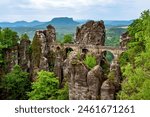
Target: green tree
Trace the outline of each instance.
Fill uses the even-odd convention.
[[[63,43],[71,43],[72,42],[72,38],[73,38],[71,34],[66,34],[68,35],[64,35],[64,38]]]
[[[118,95],[119,99],[150,99],[150,76],[150,61],[149,63],[150,57],[150,33],[149,35],[150,27],[150,11],[148,10],[142,13],[140,18],[136,20],[129,26],[128,30],[131,37],[132,38],[128,45],[128,49],[122,56],[120,60],[122,67],[123,74],[124,78],[124,80],[122,84],[122,89],[119,93]]]
[[[50,72],[42,71],[41,70],[38,74],[36,82],[33,82],[32,85],[32,91],[28,93],[29,99],[36,100],[40,100],[53,99],[57,99],[57,91],[59,86],[59,82],[57,78],[55,77],[54,73]]]
[[[1,67],[3,63],[4,65],[4,57],[3,57],[4,55],[4,51],[3,50],[14,46],[17,45],[18,41],[19,41],[19,37],[18,37],[17,33],[8,28],[4,28],[6,29],[0,29],[0,65]]]
[[[65,100],[63,99],[68,99],[68,87],[66,84],[64,88],[60,89],[59,88],[59,83],[58,79],[54,74],[53,72],[49,72],[45,71],[41,70],[43,71],[38,72],[37,80],[36,81],[32,83],[32,91],[28,93],[29,99],[34,100],[42,100],[53,99],[57,100],[55,99],[60,99]]]
[[[96,67],[96,57],[91,55],[92,54],[87,54],[83,62],[85,63],[83,64],[86,64],[91,70],[95,65]]]
[[[60,100],[69,100],[69,90],[68,83],[66,83],[64,87],[65,88],[60,89],[57,91],[58,95],[57,99]]]
[[[23,99],[28,99],[27,93],[30,89],[30,87],[29,74],[25,72],[22,71],[19,65],[15,65],[13,69],[10,73],[6,74],[2,80],[1,78],[2,82],[1,83],[1,87],[3,91],[1,95],[2,95],[4,99],[18,100]]]
[[[26,33],[21,35],[21,41],[22,39],[25,40],[29,40],[29,37]]]
[[[19,37],[16,32],[15,32],[8,28],[6,28],[0,31],[0,45],[3,45],[4,49],[5,48],[11,47],[17,44],[19,40]]]

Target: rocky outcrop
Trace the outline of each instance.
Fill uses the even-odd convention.
[[[47,55],[50,54],[50,45],[56,40],[55,29],[53,26],[49,25],[48,27],[47,25],[47,30],[41,31],[36,31],[32,44],[32,79],[35,80],[36,78],[36,73],[41,70],[45,70],[48,71],[50,70],[50,66],[48,66],[52,64],[53,63],[48,63],[52,61],[47,60],[51,57]]]
[[[87,74],[89,70],[86,67],[82,62],[78,60],[77,55],[77,53],[76,52],[72,52],[69,56],[68,60],[66,60],[66,64],[68,65],[64,65],[68,67],[64,68],[64,76],[68,78],[69,90],[69,99],[74,100],[84,100],[89,99],[89,96],[88,91],[89,93],[87,82]]]
[[[120,66],[118,61],[113,61],[110,67],[110,74],[111,72],[113,76],[112,77],[113,77],[113,81],[115,86],[115,92],[118,92],[120,90],[121,86],[122,75]],[[110,77],[112,76],[108,76]]]
[[[76,34],[76,43],[85,44],[104,45],[105,41],[105,29],[104,22],[102,21],[95,22],[93,21],[88,21],[88,22],[80,27],[77,27]]]
[[[127,44],[131,38],[128,33],[129,32],[127,32],[123,33],[120,37],[120,47],[122,48],[126,48]]]
[[[101,94],[100,89],[103,82],[104,81],[102,68],[98,65],[93,68],[93,69],[88,72],[87,77],[87,82],[89,90],[89,99],[96,100],[96,99],[100,99],[100,92]]]
[[[80,100],[94,100],[101,99],[101,94],[102,96],[104,93],[102,88],[101,90],[101,86],[104,85],[104,89],[106,85],[103,83],[106,79],[104,75],[104,70],[100,65],[96,65],[95,67],[90,70],[83,62],[83,61],[78,58],[77,55],[79,53],[73,52],[71,52],[68,58],[65,60],[64,65],[64,77],[69,80],[67,80],[69,85],[69,99]],[[108,89],[110,89],[109,92],[111,89],[112,87],[110,84],[107,88]],[[108,93],[105,93],[105,95],[109,97],[110,96],[106,95]],[[102,99],[104,99],[103,96],[102,97]]]
[[[5,54],[4,56],[7,68],[8,69],[4,71],[10,72],[13,68],[15,65],[19,63],[18,60],[19,60],[18,57],[19,59],[18,54],[18,45],[14,46],[14,47],[4,50]]]
[[[31,53],[30,46],[31,41],[27,39],[23,39],[20,41],[19,50],[19,64],[21,67],[23,71],[29,72],[30,71],[31,63],[31,55],[30,57]]]
[[[55,58],[54,65],[54,69],[53,70],[56,75],[59,79],[59,87],[62,87],[62,83],[64,78],[63,72],[63,68],[64,56],[64,51],[58,48],[55,52]]]
[[[105,81],[104,82],[101,87],[101,100],[114,100],[115,98],[115,87],[112,81],[108,79]]]

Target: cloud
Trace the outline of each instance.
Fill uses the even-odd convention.
[[[115,3],[115,0],[93,0],[95,1],[91,0],[27,0],[24,4],[20,4],[19,7],[24,8],[40,9],[46,9],[51,7],[52,8],[73,8],[75,9],[81,7],[88,7],[98,5],[102,6],[106,6],[106,5]]]
[[[0,13],[1,15],[0,20],[6,21],[7,20],[11,21],[12,19],[13,21],[20,20],[29,20],[27,21],[36,20],[49,20],[55,17],[64,17],[62,16],[72,17],[76,19],[103,19],[119,19],[117,20],[124,19],[133,19],[138,18],[140,14],[143,10],[150,9],[150,0],[12,0],[2,0],[0,3]]]

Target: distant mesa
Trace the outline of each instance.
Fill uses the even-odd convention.
[[[63,17],[59,17],[57,18],[53,18],[49,23],[53,25],[77,25],[80,24],[72,19],[74,18]]]

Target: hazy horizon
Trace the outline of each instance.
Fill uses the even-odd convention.
[[[0,6],[1,10],[0,11],[1,16],[0,18],[0,22],[11,22],[22,21],[26,21],[30,22],[34,20],[37,20],[42,22],[49,21],[53,18],[58,17],[70,17],[74,19],[75,20],[103,20],[131,20],[135,19],[139,17],[141,12],[145,10],[150,9],[150,1],[148,0],[106,0],[94,0],[96,1],[90,0],[75,0],[77,1],[71,0],[43,0],[12,0],[6,0],[0,2]]]
[[[42,21],[38,20],[31,20],[29,21],[23,20],[9,21],[0,21],[2,23],[9,23],[22,22],[32,22],[36,21],[41,22],[48,22],[55,18],[65,18],[63,17],[56,17],[52,18],[49,20]],[[127,20],[115,20],[107,19],[109,20],[105,19],[107,20],[101,19],[97,20],[93,19],[74,19],[74,17],[73,20],[78,22],[79,21],[85,21],[92,20],[97,21],[101,20],[106,21],[131,21],[135,19],[133,19],[129,20],[131,19]],[[65,16],[68,18],[72,18],[72,17],[69,17]]]

